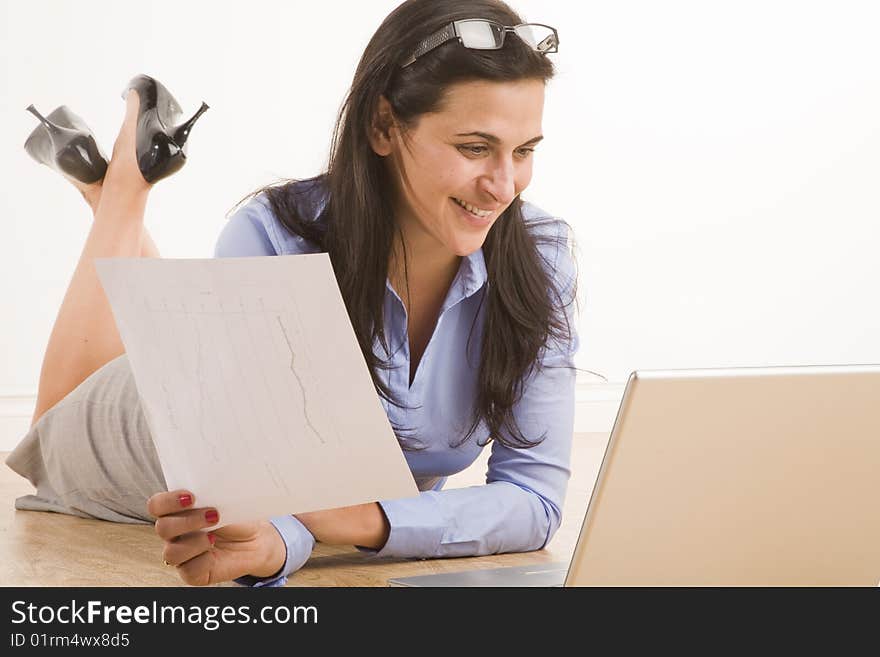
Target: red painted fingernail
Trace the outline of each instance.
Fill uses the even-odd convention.
[[[205,517],[206,521],[212,524],[218,523],[219,517],[219,513],[215,510],[210,510],[205,513]]]
[[[216,538],[214,534],[212,533],[208,533],[207,537],[211,544],[213,546],[215,543]]]
[[[179,502],[182,507],[187,507],[193,504],[193,499],[191,495],[187,494],[179,495]]]

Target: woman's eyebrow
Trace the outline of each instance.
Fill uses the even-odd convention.
[[[477,131],[456,134],[457,137],[476,136],[484,139],[494,144],[500,144],[500,138],[490,134]],[[537,143],[543,139],[543,135],[539,135],[520,145],[525,146]]]

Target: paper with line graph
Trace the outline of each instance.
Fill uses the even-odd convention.
[[[169,489],[185,488],[195,492],[197,506],[217,506],[222,525],[280,515],[418,495],[418,491],[374,387],[346,311],[327,254],[203,259],[99,258],[94,263],[112,308]]]

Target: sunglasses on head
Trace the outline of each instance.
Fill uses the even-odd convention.
[[[458,39],[464,47],[479,50],[494,50],[502,48],[507,33],[512,32],[538,53],[545,54],[558,51],[559,39],[557,30],[549,26],[535,23],[526,23],[514,26],[504,26],[496,22],[482,19],[466,19],[453,22],[420,42],[416,49],[401,67],[405,68],[433,49],[453,39]]]

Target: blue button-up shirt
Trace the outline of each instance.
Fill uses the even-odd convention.
[[[423,450],[403,452],[421,493],[415,498],[379,501],[391,526],[387,543],[372,555],[421,558],[467,556],[533,550],[542,548],[559,528],[567,482],[573,429],[575,372],[573,368],[578,342],[571,302],[566,308],[572,339],[564,343],[554,342],[541,351],[541,367],[527,379],[521,399],[513,409],[521,433],[531,440],[547,434],[537,447],[515,450],[492,440],[485,485],[443,490],[446,477],[467,468],[479,455],[489,431],[483,422],[467,442],[458,445],[470,426],[476,389],[486,303],[479,303],[486,292],[487,272],[482,249],[461,259],[459,270],[449,289],[435,327],[410,386],[410,356],[405,305],[390,284],[386,282],[384,317],[392,368],[381,372],[393,394],[410,408],[399,408],[381,399],[390,421],[411,429]],[[321,252],[316,245],[292,233],[276,218],[266,197],[262,193],[240,208],[225,225],[216,244],[215,257],[288,255]],[[541,255],[564,299],[569,301],[575,278],[574,264],[566,245],[568,226],[527,202],[523,205],[524,219],[537,230],[563,239],[561,245],[539,246]],[[288,515],[270,519],[286,543],[287,557],[279,576],[265,579],[246,577],[236,580],[239,584],[279,586],[309,559],[315,538],[294,516]],[[316,221],[327,200],[323,189],[305,182],[298,185],[310,185],[299,208],[306,217]],[[385,360],[389,356],[377,341],[374,352]]]

